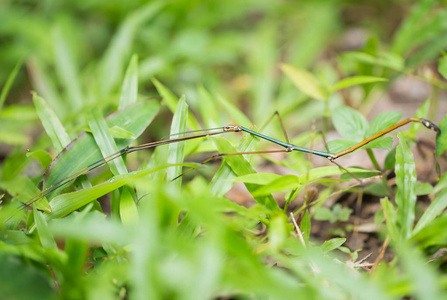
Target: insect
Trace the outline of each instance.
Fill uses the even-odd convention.
[[[28,206],[32,204],[52,192],[66,185],[82,175],[84,175],[99,167],[100,167],[117,158],[130,153],[173,143],[183,142],[188,140],[227,133],[241,132],[249,134],[278,145],[284,148],[279,150],[260,151],[233,153],[219,153],[203,161],[202,164],[214,159],[230,155],[255,154],[263,153],[286,152],[299,151],[326,158],[331,162],[335,162],[335,160],[350,153],[388,133],[409,123],[414,122],[422,123],[425,127],[434,131],[438,134],[442,133],[438,126],[427,120],[418,118],[408,118],[397,123],[383,130],[347,149],[336,153],[332,153],[314,150],[294,145],[290,143],[285,133],[286,141],[285,142],[257,132],[242,126],[233,125],[229,125],[222,127],[190,131],[183,133],[179,133],[169,136],[181,136],[179,137],[171,138],[139,145],[126,147],[87,166],[86,166],[42,190],[39,194],[27,201],[24,205]],[[195,168],[192,168],[173,179],[174,180]],[[179,135],[189,134],[184,137]],[[280,120],[282,126],[281,117]]]

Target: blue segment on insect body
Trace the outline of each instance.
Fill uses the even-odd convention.
[[[284,142],[278,140],[264,135],[251,130],[247,128],[241,126],[240,129],[245,132],[252,134],[266,140],[270,141],[283,147],[287,149],[294,150],[302,152],[310,153],[330,159],[333,158],[333,154],[325,152],[313,150],[297,146]]]

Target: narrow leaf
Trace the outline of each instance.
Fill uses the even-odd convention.
[[[51,108],[46,102],[43,98],[39,97],[36,93],[33,93],[33,101],[36,108],[37,113],[48,135],[52,141],[54,148],[59,152],[69,144],[71,140],[57,116]]]
[[[135,53],[132,57],[128,67],[126,71],[123,83],[121,88],[121,92],[119,105],[119,109],[121,109],[128,105],[132,104],[136,102],[138,97],[138,57]]]
[[[404,240],[408,239],[411,235],[412,230],[415,217],[416,191],[416,183],[417,183],[415,167],[413,156],[406,143],[401,133],[398,133],[399,141],[400,142],[396,150],[396,164],[395,168],[396,176],[396,183],[397,187],[396,202],[398,209],[397,215],[398,221],[401,227],[400,237]]]
[[[331,251],[338,248],[340,246],[346,241],[346,238],[335,238],[325,241],[321,247],[321,250],[326,253],[327,252]]]
[[[96,143],[100,149],[103,157],[107,157],[119,150],[113,138],[110,134],[107,124],[98,108],[94,108],[89,114],[89,125]],[[127,169],[123,160],[122,157],[119,157],[107,163],[114,175],[123,174],[127,173]]]
[[[359,85],[370,83],[381,82],[387,81],[388,79],[380,77],[370,76],[355,76],[347,78],[341,80],[329,89],[331,93],[342,89],[354,86]]]
[[[299,90],[308,96],[314,99],[323,100],[327,98],[327,95],[320,85],[316,77],[311,73],[303,69],[294,67],[290,65],[286,64],[281,64],[280,67],[281,69],[292,81]]]
[[[436,157],[440,157],[443,152],[447,149],[447,115],[446,115],[439,125],[439,127],[441,131],[441,133],[436,136]]]
[[[8,78],[1,91],[0,96],[0,112],[3,108],[3,106],[6,99],[13,83],[21,67],[23,62],[21,60],[17,62],[14,68],[8,77]]]

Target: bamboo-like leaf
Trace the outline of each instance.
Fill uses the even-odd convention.
[[[338,248],[339,247],[346,241],[346,238],[335,238],[325,241],[321,247],[321,250],[324,252],[328,252]]]
[[[186,103],[185,98],[186,97],[182,96],[178,103],[175,114],[174,114],[171,126],[171,134],[182,132],[186,132],[186,125],[188,117],[188,106]],[[169,143],[167,163],[170,164],[178,163],[182,163],[184,158],[184,143],[174,143],[170,144]],[[171,168],[167,170],[167,176],[168,180],[172,180],[178,176],[182,173],[182,167],[177,167],[175,168]],[[181,185],[181,177],[171,184],[179,189]]]
[[[47,223],[42,213],[36,209],[34,209],[33,213],[34,219],[38,232],[40,241],[43,247],[43,248],[50,249],[57,249],[57,245],[51,233]]]
[[[400,142],[396,150],[396,166],[395,166],[397,190],[396,199],[396,203],[398,207],[397,218],[401,228],[400,234],[400,238],[404,240],[408,239],[411,235],[415,217],[416,191],[416,183],[417,181],[415,167],[413,156],[406,143],[401,133],[398,133],[399,141]]]
[[[122,189],[120,200],[119,205],[120,203],[120,209],[119,209],[121,221],[125,224],[134,224],[138,219],[139,218],[138,211],[134,198],[130,190],[130,186],[124,186]]]
[[[121,91],[120,99],[118,108],[121,109],[127,106],[136,102],[138,97],[138,57],[135,53],[132,57],[128,67],[126,71],[122,86]]]
[[[388,79],[380,77],[370,76],[352,76],[354,77],[345,78],[339,81],[333,86],[329,89],[331,93],[342,89],[354,86],[359,85],[370,83],[381,82],[387,81]]]
[[[447,189],[443,189],[435,198],[435,199],[430,205],[419,220],[414,230],[414,235],[426,226],[436,218],[447,206]]]
[[[118,148],[114,140],[109,131],[107,124],[98,108],[93,108],[89,114],[89,125],[95,141],[101,152],[103,157],[106,157],[118,151]],[[127,169],[122,157],[119,157],[107,163],[114,175],[123,174],[127,173]]]
[[[62,124],[54,112],[44,99],[40,97],[35,93],[33,93],[33,99],[36,110],[39,117],[48,135],[52,141],[53,145],[59,153],[64,148],[70,143],[70,138],[66,132]]]
[[[393,241],[398,241],[399,235],[399,230],[396,211],[392,204],[390,202],[387,197],[380,199],[380,202],[383,209],[386,221],[388,232],[390,236]]]
[[[1,91],[0,96],[0,111],[2,111],[4,103],[14,81],[21,67],[23,62],[22,61],[18,61],[14,68],[8,77],[8,78]]]
[[[306,70],[299,68],[286,64],[281,64],[280,67],[283,72],[288,76],[299,90],[311,98],[319,100],[323,100],[327,98],[327,94],[322,88],[316,77],[311,73]]]

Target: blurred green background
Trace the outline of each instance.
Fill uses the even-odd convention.
[[[55,1],[4,1],[0,2],[0,130],[1,188],[5,191],[4,200],[13,202],[18,192],[31,197],[42,181],[42,174],[53,158],[74,138],[110,113],[123,114],[126,101],[149,100],[138,104],[147,107],[151,101],[161,102],[162,109],[140,141],[145,142],[157,140],[169,133],[176,97],[170,96],[165,87],[177,95],[185,95],[190,110],[189,129],[214,127],[234,123],[248,127],[255,124],[261,127],[276,110],[280,112],[293,143],[313,149],[316,128],[332,134],[332,115],[342,124],[346,115],[363,122],[361,114],[371,119],[382,111],[400,111],[405,118],[418,114],[439,124],[447,112],[445,97],[447,69],[447,12],[444,1],[425,0],[315,1],[232,0],[222,1]],[[437,216],[447,205],[447,179],[444,175],[437,185],[425,184],[423,193],[436,203],[413,231],[415,202],[408,217],[384,197],[372,214],[378,228],[373,234],[378,243],[372,251],[377,255],[387,236],[392,235],[393,258],[378,265],[372,274],[363,271],[356,249],[339,248],[347,240],[337,235],[321,237],[325,243],[312,242],[311,227],[317,220],[307,212],[301,223],[309,249],[299,244],[286,207],[278,206],[272,196],[258,195],[247,185],[252,206],[248,208],[230,201],[224,196],[233,183],[219,173],[226,167],[225,163],[210,183],[198,175],[200,170],[186,178],[181,190],[164,186],[156,175],[145,181],[132,182],[144,192],[135,197],[134,188],[113,191],[111,196],[130,205],[115,210],[107,219],[93,197],[87,205],[64,210],[58,217],[35,210],[26,221],[0,230],[0,290],[11,299],[80,299],[84,298],[133,299],[313,299],[390,299],[416,296],[420,299],[439,299],[447,284],[444,261],[435,257],[447,244],[445,236],[446,215]],[[308,158],[299,153],[291,158],[270,161],[288,168],[294,174],[308,174],[313,168]],[[152,169],[164,150],[160,150],[147,165],[136,158],[147,154],[129,155],[127,165],[131,169]],[[326,208],[324,220],[345,221],[353,211],[337,204],[333,210]],[[343,188],[328,179],[316,201],[320,207],[330,195],[339,193]],[[214,151],[211,143],[219,144],[219,139],[209,143],[187,145],[185,153]],[[92,182],[97,187],[115,174],[107,170],[93,174]],[[348,254],[344,266],[327,255],[336,248]],[[65,193],[55,202],[69,207],[78,193]],[[59,159],[59,170],[77,168],[82,162]],[[403,146],[399,164],[413,165],[411,152]],[[265,133],[282,138],[279,122],[271,122]],[[395,167],[394,152],[386,149],[392,159],[378,168],[385,173]],[[139,111],[128,115],[129,122],[148,125]],[[125,85],[130,78],[138,79],[138,95],[133,99],[135,89]],[[418,130],[413,127],[404,136],[412,143]],[[87,195],[89,184],[83,182],[78,194]],[[434,177],[433,164],[419,163]],[[328,177],[328,169],[317,169],[318,178]],[[396,214],[410,225],[403,228],[394,218]],[[401,118],[399,113],[389,112],[387,121]],[[415,192],[417,181],[414,175],[408,189]],[[185,106],[175,114],[186,120]],[[0,210],[0,220],[10,219],[5,210]],[[348,235],[348,226],[339,225],[338,231]],[[446,143],[441,141],[438,156],[446,149]],[[48,119],[54,132],[41,125]],[[344,132],[348,135],[364,135],[367,129],[362,132]],[[227,140],[241,140],[238,136],[226,136]],[[22,186],[33,186],[29,195]],[[434,134],[425,136],[433,144]],[[61,123],[56,122],[51,110],[55,112]],[[24,158],[28,147],[32,157]]]

